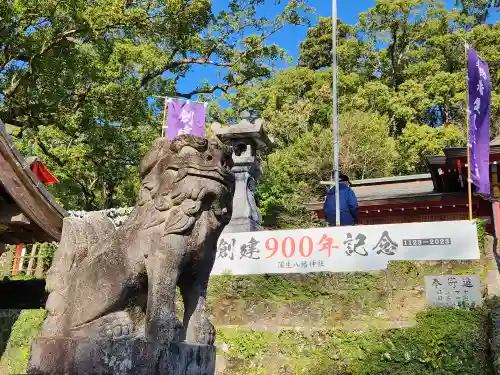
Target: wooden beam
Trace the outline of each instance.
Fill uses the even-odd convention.
[[[14,204],[0,204],[0,225],[30,225],[31,221],[26,217],[18,206]]]

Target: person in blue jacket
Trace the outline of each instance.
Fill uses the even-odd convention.
[[[339,174],[339,189],[340,221],[340,225],[343,226],[355,225],[357,221],[358,211],[358,204],[356,196],[354,192],[350,187],[349,178],[343,174]],[[328,193],[324,205],[324,216],[329,226],[336,226],[336,211],[335,190],[335,186],[328,191]]]

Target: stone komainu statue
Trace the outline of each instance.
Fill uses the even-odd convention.
[[[171,142],[164,138],[157,139],[141,163],[140,170],[142,181],[138,203],[122,227],[116,229],[111,221],[102,214],[94,213],[82,218],[65,218],[62,237],[52,268],[47,277],[47,287],[50,293],[46,306],[48,313],[41,335],[47,337],[69,337],[106,338],[138,336],[148,340],[171,341],[186,341],[190,343],[213,344],[215,336],[214,328],[207,318],[205,303],[208,279],[215,260],[218,237],[231,218],[234,189],[234,177],[231,171],[232,164],[231,149],[214,141],[184,134]],[[184,305],[183,324],[178,320],[176,309],[176,289],[179,285]]]

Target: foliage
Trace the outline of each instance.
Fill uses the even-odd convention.
[[[400,173],[407,174],[424,173],[428,172],[426,157],[433,155],[444,155],[443,150],[445,147],[460,146],[465,146],[466,139],[463,133],[453,125],[450,125],[439,128],[431,128],[425,125],[409,124],[403,131],[401,135],[396,142],[396,147],[399,157],[397,160],[397,169]]]
[[[23,258],[23,271],[11,277],[12,264],[16,251],[16,247],[13,245],[9,246],[9,250],[3,256],[3,261],[0,265],[0,279],[4,273],[9,279],[18,280],[22,279],[25,280],[36,278],[35,274],[39,268],[39,266],[43,276],[48,271],[52,264],[57,247],[57,243],[54,242],[50,243],[38,243],[28,245],[27,252]],[[30,263],[33,259],[31,271],[33,275],[25,275]],[[36,253],[33,258],[31,255],[32,246],[37,246]]]
[[[422,310],[425,301],[423,279],[425,275],[466,275],[481,274],[484,270],[479,261],[427,262],[394,261],[389,263],[387,270],[376,272],[330,273],[279,275],[234,276],[228,275],[210,277],[207,305],[214,324],[218,326],[235,325],[246,327],[258,327],[293,326],[303,330],[335,327],[348,329],[389,328],[414,321],[415,314]]]
[[[241,87],[233,94],[228,97],[231,107],[222,111],[214,106],[211,114],[211,118],[220,122],[232,124],[236,122],[241,111],[247,110],[253,118],[260,117],[266,121],[266,129],[272,136],[278,148],[286,147],[305,132],[311,130],[314,124],[322,124],[329,123],[329,115],[331,115],[331,72],[325,71],[315,72],[305,68],[295,68],[278,72],[269,80],[259,81],[254,84]]]
[[[455,0],[455,5],[461,5],[461,14],[465,15],[477,23],[485,23],[487,18],[490,13],[492,8],[500,6],[498,0]]]
[[[500,74],[500,55],[495,47],[500,43],[500,24],[486,25],[486,15],[495,9],[485,0],[459,1],[454,9],[447,9],[442,2],[422,0],[378,0],[375,6],[360,14],[356,25],[339,22],[338,45],[338,92],[341,117],[356,119],[344,121],[341,137],[341,169],[353,179],[427,172],[425,156],[442,153],[443,147],[465,146],[464,126],[466,85],[464,79],[466,71],[463,40],[467,40],[489,64],[493,80],[492,107],[492,137],[498,136],[500,129]],[[317,24],[308,30],[307,37],[300,45],[300,54],[297,67],[277,72],[273,77],[244,86],[225,96],[231,105],[227,110],[212,108],[210,117],[220,122],[235,123],[243,110],[248,110],[253,118],[264,118],[268,132],[275,138],[276,147],[266,159],[264,180],[259,189],[258,194],[266,226],[290,228],[313,225],[304,209],[304,203],[321,200],[325,192],[317,183],[330,178],[333,157],[331,87],[331,18],[320,18]]]
[[[24,153],[40,155],[61,181],[50,189],[67,208],[93,209],[132,204],[136,193],[138,162],[153,138],[160,134],[159,115],[160,103],[148,103],[147,98],[153,95],[181,96],[185,98],[232,89],[259,77],[269,77],[274,62],[285,55],[276,44],[268,43],[269,38],[288,24],[301,24],[305,22],[304,11],[308,11],[302,0],[292,0],[283,5],[283,11],[273,18],[256,16],[264,1],[229,0],[227,8],[215,13],[209,0],[181,0],[177,1],[151,0],[137,2],[120,0],[98,1],[77,0],[66,2],[51,0],[17,0],[1,2],[0,7],[0,119],[15,127]],[[215,83],[204,82],[188,92],[179,92],[177,84],[196,67],[207,67],[221,71]]]
[[[476,219],[477,231],[478,241],[480,249],[485,250],[484,245],[485,247],[485,242],[486,230],[485,226],[486,226],[484,221],[480,219]]]
[[[499,326],[498,322],[500,322],[500,297],[496,296],[489,297],[491,298],[486,299],[485,304],[490,311],[489,316],[489,331],[490,337],[499,337],[500,333]],[[492,363],[493,371],[492,373],[496,375],[500,374],[500,341],[495,339],[490,341],[491,359]]]
[[[401,374],[411,375],[430,374],[446,375],[457,374],[482,375],[488,373],[486,357],[487,340],[485,330],[485,316],[482,310],[435,309],[420,313],[415,327],[385,331],[355,332],[347,332],[331,330],[307,333],[287,330],[283,330],[277,334],[228,329],[218,329],[218,342],[227,344],[229,349],[225,356],[229,363],[228,372],[254,373],[255,369],[266,368],[266,373],[281,374],[337,374],[352,375]]]
[[[358,273],[337,274],[325,273],[302,275],[261,275],[241,277],[228,275],[212,277],[209,283],[209,290],[208,295],[218,299],[222,298],[227,300],[240,299],[247,299],[251,301],[263,300],[284,302],[289,301],[311,301],[321,297],[332,297],[339,291],[350,290],[362,290],[366,291],[384,289],[384,275],[380,273]]]
[[[257,193],[266,226],[289,228],[312,225],[303,203],[320,200],[325,193],[318,182],[330,178],[332,158],[331,18],[320,18],[301,43],[297,66],[284,70],[274,70],[274,63],[286,53],[268,39],[288,24],[306,24],[308,8],[305,0],[288,1],[275,18],[261,17],[259,11],[264,1],[231,0],[227,8],[216,13],[208,0],[126,2],[119,0],[90,2],[82,0],[61,4],[52,0],[17,0],[0,4],[0,18],[7,21],[1,26],[0,53],[0,116],[14,131],[23,154],[39,154],[62,182],[48,188],[66,208],[92,209],[132,205],[138,186],[138,163],[150,143],[160,132],[161,103],[151,102],[151,95],[165,95],[210,100],[212,94],[222,92],[230,107],[223,109],[214,103],[209,106],[209,120],[234,125],[242,111],[247,110],[253,119],[261,116],[277,145],[264,162],[264,180]],[[339,23],[338,48],[339,106],[341,114],[341,168],[353,179],[425,172],[425,156],[442,152],[443,146],[464,146],[465,78],[464,38],[489,62],[493,82],[492,105],[492,136],[500,135],[500,54],[496,47],[500,42],[500,24],[486,25],[487,17],[498,5],[486,0],[457,0],[455,9],[447,9],[442,2],[423,0],[378,0],[373,7],[360,14],[356,24]],[[190,92],[179,92],[179,81],[188,78],[192,69],[205,67],[218,71],[216,82],[204,82]]]
[[[399,261],[391,261],[386,270],[373,272],[333,273],[326,272],[322,273],[282,275],[263,275],[241,276],[226,275],[214,276],[210,279],[208,294],[209,298],[229,300],[244,299],[250,301],[274,301],[279,302],[302,301],[310,302],[322,297],[332,300],[339,292],[372,291],[377,291],[384,295],[389,290],[397,289],[404,290],[410,290],[418,286],[423,286],[423,275],[439,275],[448,272],[455,274],[476,274],[480,272],[477,261],[454,261],[443,264],[430,265],[425,262]],[[478,233],[482,227],[478,224]]]
[[[3,276],[2,280],[34,280],[39,279],[34,275],[27,275],[23,273],[19,273],[15,275],[13,275]]]
[[[337,25],[337,58],[339,68],[346,72],[356,72],[362,74],[366,71],[370,71],[369,64],[373,63],[368,57],[374,57],[374,50],[369,45],[358,38],[358,31],[356,27],[339,21]],[[320,18],[317,25],[309,29],[305,40],[300,43],[300,47],[299,66],[304,66],[314,70],[331,66],[333,54],[332,53],[332,23],[331,16],[327,18]]]
[[[324,194],[324,187],[320,185],[320,181],[330,180],[333,163],[333,141],[331,129],[314,124],[310,131],[299,132],[288,147],[277,150],[267,158],[264,169],[265,176],[258,189],[258,199],[265,220],[263,224],[267,227],[278,227],[283,228],[307,225],[308,215],[304,210],[304,203],[311,201]],[[387,118],[370,113],[355,112],[343,114],[340,119],[341,149],[341,169],[353,179],[360,178],[381,177],[392,173],[396,151],[393,139],[389,137],[389,127]]]
[[[0,354],[0,373],[5,374],[20,374],[25,373],[28,363],[32,342],[39,332],[41,328],[46,315],[45,310],[23,310],[20,312],[6,310],[8,316],[9,312],[18,318],[13,321],[4,315],[0,316],[0,331],[8,331],[7,335],[0,337],[3,340],[7,339],[7,343],[0,343],[0,347],[5,347],[5,351]]]

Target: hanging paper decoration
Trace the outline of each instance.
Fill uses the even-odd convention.
[[[171,140],[182,134],[189,134],[197,136],[204,136],[205,117],[206,113],[206,107],[204,103],[194,103],[175,100],[169,100],[168,105],[168,113],[166,127],[166,137]]]

